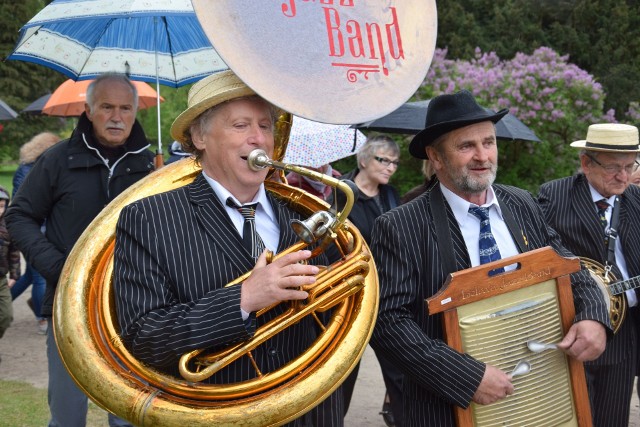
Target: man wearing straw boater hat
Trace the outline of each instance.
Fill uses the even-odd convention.
[[[624,124],[594,124],[588,127],[586,140],[575,141],[570,145],[578,149],[582,173],[545,183],[540,187],[539,200],[549,224],[561,235],[563,243],[575,255],[591,259],[610,267],[617,280],[640,276],[640,228],[637,223],[640,218],[640,188],[630,184],[631,176],[638,168],[636,157],[639,151],[638,128]],[[614,337],[608,342],[606,351],[596,360],[585,365],[587,375],[593,418],[595,426],[628,426],[629,420],[630,402],[636,367],[638,341],[634,317],[638,299],[634,289],[624,293],[630,309],[626,319]]]
[[[309,265],[302,263],[312,255],[308,250],[292,252],[267,265],[265,248],[275,253],[292,245],[299,240],[289,225],[292,219],[303,219],[298,214],[266,192],[264,185],[268,169],[256,171],[248,167],[247,156],[255,149],[263,149],[270,158],[275,153],[274,125],[280,111],[249,88],[230,70],[200,80],[189,91],[187,109],[176,118],[171,129],[172,136],[203,168],[192,184],[135,202],[123,209],[117,226],[114,268],[114,286],[118,316],[123,342],[136,358],[166,373],[178,376],[178,362],[181,355],[193,350],[207,348],[223,348],[251,338],[259,327],[281,314],[287,308],[279,302],[306,299],[308,293],[296,288],[313,283],[319,270],[315,263],[328,264],[324,254],[309,260]],[[251,351],[252,357],[242,357],[206,380],[215,383],[233,383],[253,379],[258,375],[252,362],[265,374],[281,367],[298,356],[310,346],[316,336],[316,322],[308,316]],[[316,425],[339,426],[343,424],[342,398],[339,389],[315,409],[290,424],[298,426]],[[238,286],[225,286],[249,271],[250,275]],[[276,306],[257,318],[256,312],[271,306]]]
[[[377,265],[381,290],[379,314],[371,342],[372,346],[400,368],[404,374],[404,425],[417,426],[455,426],[453,405],[466,408],[473,402],[483,405],[499,401],[514,393],[511,375],[446,345],[443,336],[441,314],[429,315],[425,300],[437,293],[450,273],[550,245],[564,256],[572,255],[561,245],[558,235],[548,227],[536,202],[528,192],[514,187],[494,184],[498,154],[494,124],[507,114],[507,110],[494,113],[481,108],[468,90],[436,97],[429,104],[424,130],[417,134],[410,143],[409,150],[414,157],[430,160],[435,176],[423,194],[378,218],[374,227],[371,249]],[[582,361],[597,358],[604,349],[609,321],[604,300],[595,283],[584,270],[572,275],[576,314],[575,322],[558,345],[565,353]]]

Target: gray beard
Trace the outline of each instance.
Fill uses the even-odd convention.
[[[454,181],[459,188],[465,193],[480,193],[487,190],[491,186],[495,180],[496,175],[493,171],[492,175],[486,179],[478,180],[471,177],[467,175],[458,176],[454,177]]]
[[[481,179],[474,178],[467,174],[467,170],[463,170],[456,174],[451,174],[450,177],[457,188],[464,194],[477,194],[486,191],[493,183],[496,177],[497,165],[491,165],[491,175]],[[451,166],[445,156],[444,162],[447,169],[452,170]]]

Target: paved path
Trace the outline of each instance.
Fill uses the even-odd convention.
[[[0,379],[22,381],[27,382],[39,388],[47,388],[47,373],[45,336],[37,334],[36,320],[25,302],[30,294],[30,289],[14,302],[14,321],[0,341]],[[359,375],[349,413],[346,419],[345,426],[366,427],[386,427],[379,413],[384,397],[384,385],[377,361],[372,350],[368,347],[362,360]]]
[[[27,382],[41,388],[47,388],[47,371],[45,349],[45,337],[38,334],[35,320],[26,303],[28,295],[24,294],[14,302],[14,322],[0,342],[0,355],[2,359],[0,366],[0,380],[14,380]],[[377,361],[371,348],[367,347],[361,363],[359,374],[349,412],[345,420],[345,427],[386,427],[379,413],[384,395],[384,385]],[[636,394],[634,394],[630,427],[640,427],[639,402]]]

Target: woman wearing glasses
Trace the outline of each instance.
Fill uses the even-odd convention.
[[[364,145],[358,151],[356,157],[358,166],[353,170],[343,175],[340,179],[353,181],[359,189],[359,195],[351,212],[349,218],[358,228],[366,241],[370,243],[371,231],[376,218],[383,213],[399,205],[399,196],[397,190],[389,184],[389,180],[398,168],[400,151],[396,142],[388,136],[381,135],[368,138]],[[339,193],[338,207],[344,201]]]
[[[400,199],[397,190],[389,184],[389,180],[398,168],[400,151],[396,142],[388,136],[380,135],[368,138],[364,145],[360,148],[356,156],[358,166],[353,170],[343,175],[340,179],[353,181],[359,190],[359,194],[351,212],[349,218],[359,230],[366,242],[370,243],[371,231],[377,217],[400,204]],[[401,426],[402,406],[401,398],[402,388],[402,375],[393,365],[378,357],[387,391],[383,405],[382,413],[385,423],[389,426]],[[359,365],[353,371],[343,384],[344,408],[346,416],[357,376]],[[344,202],[343,195],[338,193],[338,206],[342,206]],[[333,201],[331,196],[329,203]]]

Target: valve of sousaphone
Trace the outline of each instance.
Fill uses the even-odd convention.
[[[258,171],[263,169],[268,166],[280,170],[294,172],[307,177],[313,180],[322,182],[332,187],[337,188],[346,193],[347,199],[352,202],[347,204],[338,217],[332,213],[325,211],[316,212],[310,217],[304,221],[293,220],[291,224],[294,231],[300,238],[304,242],[308,244],[312,243],[324,237],[333,237],[332,232],[345,221],[353,204],[353,192],[348,184],[318,172],[298,166],[275,161],[270,159],[264,150],[260,149],[254,149],[247,157],[247,162],[251,170]]]
[[[305,221],[295,220],[291,220],[291,225],[295,233],[299,236],[301,240],[308,244],[312,243],[326,235],[332,228],[336,220],[334,215],[326,211],[320,211],[315,213]]]

